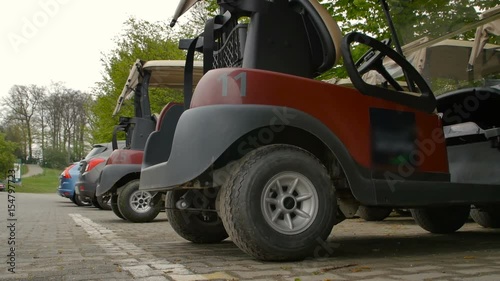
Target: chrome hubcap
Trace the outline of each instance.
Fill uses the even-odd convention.
[[[261,197],[261,207],[265,220],[272,228],[280,233],[288,235],[298,234],[306,230],[314,221],[317,215],[318,209],[318,196],[315,188],[310,180],[301,174],[296,172],[283,172],[276,175],[267,182]]]
[[[142,213],[149,211],[151,208],[151,204],[153,196],[149,192],[145,191],[139,191],[139,190],[134,192],[130,198],[130,205],[135,212]]]

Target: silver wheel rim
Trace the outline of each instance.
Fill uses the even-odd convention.
[[[314,221],[317,215],[318,209],[318,196],[315,188],[311,181],[300,173],[287,171],[277,174],[266,183],[261,198],[261,207],[265,220],[272,228],[280,233],[288,235],[293,235],[298,234],[306,230]]]
[[[144,213],[150,210],[151,208],[152,195],[149,192],[145,191],[141,191],[139,190],[134,192],[131,196],[129,201],[132,208],[135,212],[140,213]]]

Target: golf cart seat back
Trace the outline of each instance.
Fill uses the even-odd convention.
[[[266,8],[251,14],[251,19],[248,27],[243,64],[243,68],[250,68],[274,71],[309,78],[314,78],[333,67],[339,60],[341,53],[340,49],[342,38],[342,34],[336,22],[317,0],[276,0],[268,4]]]
[[[205,28],[205,36],[207,40],[203,47],[205,70],[229,67],[241,67],[242,63],[248,24],[243,24],[238,22],[238,15],[234,15],[227,11],[225,13],[207,21]],[[210,21],[213,21],[213,27],[210,22]],[[206,34],[210,32],[210,36]],[[211,56],[205,54],[213,54]]]
[[[115,126],[113,131],[112,138],[112,144],[113,150],[118,148],[117,141],[117,136],[118,132],[125,132],[125,149],[139,150],[143,150],[148,137],[151,132],[153,132],[156,125],[156,122],[154,118],[128,117],[120,117],[119,124]]]
[[[157,163],[168,160],[170,155],[173,138],[178,121],[184,110],[183,104],[170,102],[162,110],[156,126],[156,130],[149,137],[145,150],[153,151],[156,153],[145,155],[143,160],[146,165],[153,163]]]
[[[168,161],[170,156],[173,139],[177,124],[183,112],[189,107],[192,95],[192,75],[189,74],[188,65],[193,63],[195,51],[203,52],[203,67],[205,72],[215,68],[224,67],[237,67],[241,62],[241,57],[243,53],[240,43],[245,37],[246,25],[238,24],[237,19],[229,12],[222,15],[218,15],[206,22],[204,33],[194,40],[186,40],[180,43],[180,48],[188,50],[186,58],[184,80],[184,104],[174,103],[167,104],[162,110],[157,120],[155,131],[149,135],[146,145],[143,161],[143,167],[147,167],[160,163]]]
[[[442,122],[444,127],[445,126],[469,122],[473,122],[483,129],[497,128],[500,127],[500,121],[496,116],[497,112],[500,107],[500,90],[493,87],[476,87],[472,88],[468,88],[460,89],[443,94],[437,97],[437,111],[443,114]]]

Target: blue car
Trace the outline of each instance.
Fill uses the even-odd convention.
[[[82,200],[79,195],[75,193],[75,185],[78,178],[80,174],[79,170],[80,166],[79,162],[75,162],[66,168],[61,174],[59,178],[60,180],[60,184],[57,190],[58,194],[63,197],[69,198],[72,202],[79,206],[87,206],[91,205],[91,202],[87,200]]]

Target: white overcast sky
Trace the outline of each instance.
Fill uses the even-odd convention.
[[[89,91],[100,78],[103,70],[100,62],[101,52],[107,53],[114,47],[113,38],[121,33],[124,23],[130,16],[151,21],[169,21],[173,14],[177,5],[178,0],[34,0],[22,0],[18,1],[0,1],[0,31],[1,37],[0,46],[2,58],[0,69],[0,99],[8,94],[9,89],[15,84],[48,86],[51,82],[63,82],[67,86],[76,90]]]

